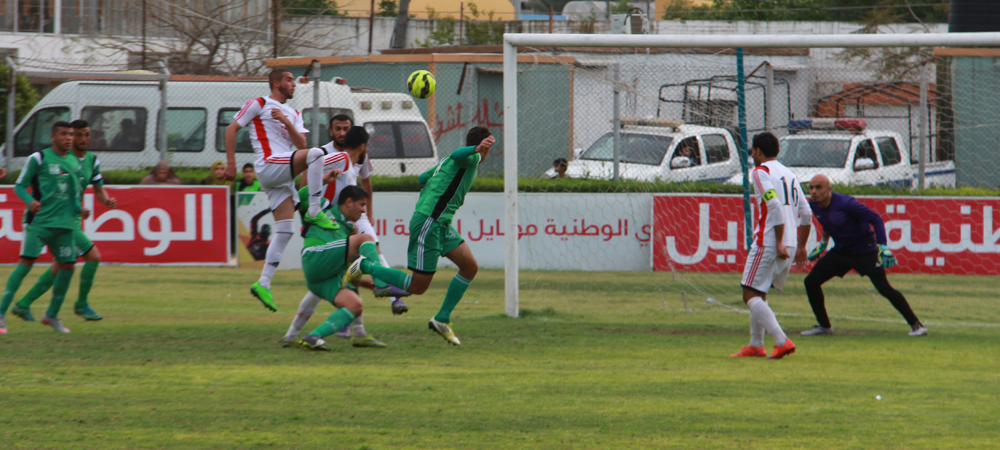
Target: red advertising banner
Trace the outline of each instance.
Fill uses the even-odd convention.
[[[858,197],[859,201],[880,215],[885,223],[889,247],[900,262],[889,271],[902,273],[1000,275],[1000,198],[950,197]],[[738,272],[742,270],[746,253],[744,237],[742,197],[733,195],[664,195],[653,198],[653,270],[674,270],[715,272]],[[819,224],[814,221],[810,249],[818,239]]]
[[[84,196],[83,207],[94,211],[89,218],[83,221],[83,230],[100,250],[103,262],[142,264],[229,264],[229,194],[226,186],[107,186],[106,191],[118,200],[118,209],[110,210],[94,199],[93,190],[89,187]],[[17,263],[23,232],[22,218],[26,206],[10,187],[0,187],[0,264]],[[51,256],[46,252],[39,261],[51,261]]]

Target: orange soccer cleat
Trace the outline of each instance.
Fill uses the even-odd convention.
[[[795,352],[796,348],[794,344],[790,339],[786,339],[786,343],[782,346],[775,345],[774,350],[768,359],[780,359],[787,355],[791,354]]]
[[[763,357],[767,355],[763,347],[754,347],[749,345],[744,347],[736,353],[729,355],[731,357]]]

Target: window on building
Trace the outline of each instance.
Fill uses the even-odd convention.
[[[91,126],[92,134],[90,149],[96,151],[141,151],[145,148],[147,117],[147,112],[145,108],[92,106],[83,108],[81,118],[89,122]]]
[[[54,108],[47,108],[36,111],[24,124],[15,136],[15,156],[28,156],[33,153],[40,151],[51,146],[51,127],[54,122],[61,121],[69,122],[71,119],[70,108],[60,107]]]

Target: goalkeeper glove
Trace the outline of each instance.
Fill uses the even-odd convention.
[[[828,239],[823,238],[820,242],[808,255],[807,258],[809,261],[813,261],[817,259],[826,251],[828,243]]]
[[[877,266],[882,267],[886,269],[893,267],[897,262],[896,258],[891,251],[886,245],[878,245],[879,249],[877,257]]]

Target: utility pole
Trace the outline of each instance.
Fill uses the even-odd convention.
[[[278,58],[279,33],[280,23],[281,0],[272,0],[273,34],[273,45],[272,58]]]

